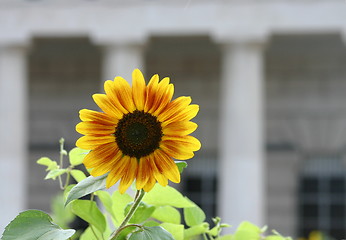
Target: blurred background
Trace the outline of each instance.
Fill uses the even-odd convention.
[[[83,108],[98,110],[91,97],[93,93],[102,92],[103,81],[120,75],[131,81],[131,73],[134,68],[142,69],[147,79],[157,72],[161,77],[169,76],[175,87],[175,96],[185,95],[192,96],[193,102],[200,105],[200,112],[195,120],[200,126],[194,135],[202,141],[202,148],[193,159],[188,160],[189,167],[183,174],[179,188],[206,211],[209,218],[217,215],[235,227],[244,219],[277,230],[284,235],[303,236],[317,228],[338,239],[346,238],[346,188],[345,155],[346,133],[346,2],[342,0],[306,0],[300,1],[278,0],[174,0],[112,0],[1,0],[0,5],[0,231],[21,211],[30,208],[50,211],[50,200],[59,190],[57,182],[43,180],[46,174],[43,167],[36,164],[36,160],[44,155],[58,160],[60,136],[65,138],[67,150],[73,148],[79,135],[75,132],[75,125],[79,122],[78,111]]]

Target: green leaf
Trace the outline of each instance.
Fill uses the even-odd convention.
[[[227,235],[222,236],[216,239],[219,240],[233,240],[232,236],[233,237],[231,234],[227,234]]]
[[[74,169],[75,170],[71,170],[71,172],[70,172],[72,176],[77,182],[81,182],[83,180],[87,178],[83,171]]]
[[[169,206],[160,206],[159,208],[158,206],[151,216],[152,217],[162,222],[164,222],[176,224],[180,224],[181,222],[181,216],[179,211],[173,207]]]
[[[100,190],[96,192],[96,196],[97,196],[105,208],[107,212],[111,214],[112,217],[114,217],[112,206],[113,202],[112,203],[112,199],[109,193],[110,192]]]
[[[153,220],[148,220],[150,221],[146,221],[143,225],[147,227],[151,227],[158,226],[161,224]]]
[[[46,174],[45,180],[50,179],[54,179],[55,181],[56,177],[57,177],[67,172],[67,169],[53,169],[55,170],[50,170],[47,175]]]
[[[130,240],[174,240],[174,239],[170,233],[161,227],[160,226],[156,226],[154,227],[144,227],[141,229],[133,233],[129,239]]]
[[[19,240],[17,239],[26,240],[30,240],[34,239],[41,240],[52,240],[50,239],[59,240],[65,240],[71,237],[76,231],[72,229],[64,230],[59,227],[53,223],[51,217],[47,214],[41,211],[35,210],[29,210],[19,214],[10,224],[6,227],[1,239],[4,240]]]
[[[257,226],[249,222],[245,222],[242,222],[237,229],[235,234],[234,235],[234,240],[258,240],[262,237],[260,236],[261,232],[261,229]]]
[[[71,201],[87,195],[94,192],[102,189],[105,188],[105,184],[106,178],[108,174],[104,174],[104,175],[98,177],[94,177],[90,176],[80,182],[75,186],[73,187],[69,193],[69,194],[65,203],[65,207]]]
[[[271,236],[267,236],[264,240],[286,240],[286,238],[278,235],[269,235]]]
[[[147,203],[141,202],[140,203],[134,214],[130,220],[129,223],[134,223],[138,224],[143,222],[149,218],[155,210],[155,208],[156,207],[152,206],[145,204]],[[129,211],[133,204],[134,203],[131,203],[127,205],[125,209],[125,215],[127,215]]]
[[[160,226],[162,227],[170,233],[172,233],[171,234],[175,240],[184,240],[184,225],[180,224],[164,223],[163,222]]]
[[[70,163],[72,166],[76,166],[82,164],[83,161],[85,157],[89,151],[90,150],[85,150],[75,147],[77,148],[73,148],[69,153],[69,159]]]
[[[71,211],[69,208],[65,208],[64,205],[64,198],[63,193],[61,193],[56,196],[53,199],[51,203],[51,215],[54,222],[62,228],[68,228],[69,223],[70,223],[74,220],[75,216]]]
[[[77,200],[72,203],[71,204],[71,211],[78,216],[90,224],[94,226],[102,233],[106,230],[106,221],[104,216],[99,209],[96,204],[96,202],[88,200]]]
[[[129,226],[127,227],[121,231],[119,235],[116,238],[116,240],[128,240],[128,235],[132,232],[133,232],[137,229],[139,229],[135,226]]]
[[[56,161],[54,161],[47,157],[43,157],[39,159],[38,158],[37,163],[41,165],[47,166],[47,167],[46,171],[55,170],[53,169],[58,169],[58,165]]]
[[[112,208],[114,216],[114,220],[115,220],[114,224],[117,226],[119,226],[125,217],[125,212],[124,210],[128,203],[132,202],[133,200],[131,196],[126,193],[122,194],[121,195],[118,190],[114,192],[112,196]]]
[[[185,221],[188,226],[193,226],[198,225],[204,222],[206,218],[206,216],[203,210],[196,205],[194,207],[184,208],[184,217]]]
[[[179,192],[175,189],[169,186],[164,187],[158,184],[156,184],[153,189],[144,196],[143,201],[144,202],[151,205],[158,206],[163,206],[167,205],[179,208],[192,207],[196,205],[187,198],[185,197]]]
[[[209,229],[209,224],[207,223],[201,223],[203,224],[196,225],[184,230],[184,238],[187,239],[188,239],[194,236],[200,235],[207,232]],[[249,238],[248,240],[250,240]]]
[[[178,168],[180,173],[182,173],[185,168],[187,168],[188,164],[184,161],[175,161],[176,164]]]
[[[89,226],[81,235],[79,239],[80,240],[93,240],[108,239],[111,233],[111,232],[108,227],[107,227],[106,231],[102,234],[97,228]]]

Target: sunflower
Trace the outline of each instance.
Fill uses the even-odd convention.
[[[105,186],[109,188],[120,180],[119,191],[123,194],[136,179],[136,189],[143,189],[147,192],[151,190],[156,182],[163,186],[167,185],[169,180],[176,183],[180,183],[180,173],[173,159],[186,160],[194,157],[194,152],[200,149],[201,145],[198,139],[189,135],[196,130],[198,124],[189,121],[196,116],[199,110],[199,105],[191,104],[191,98],[183,96],[172,100],[174,88],[167,77],[160,81],[157,74],[153,76],[147,86],[140,70],[135,69],[132,74],[132,88],[123,77],[115,77],[114,81],[108,80],[104,83],[105,94],[94,94],[93,99],[103,112],[85,109],[79,110],[81,121],[76,127],[77,132],[84,135],[77,140],[76,144],[79,148],[90,150],[83,162],[87,169],[92,169],[90,174],[95,177],[108,173]]]

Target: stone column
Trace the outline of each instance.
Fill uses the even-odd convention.
[[[264,134],[263,118],[264,114],[263,99],[263,91],[264,87],[263,78],[263,50],[264,44],[257,42],[240,41],[223,44],[221,96],[220,149],[219,176],[218,214],[223,218],[222,220],[236,227],[242,221],[247,220],[252,222],[261,226],[264,224],[266,210],[265,209],[265,175],[264,144]]]
[[[142,44],[130,43],[113,43],[115,44],[110,44],[103,46],[103,51],[102,82],[106,80],[113,80],[115,76],[120,76],[131,82],[132,71],[136,68],[139,68],[144,73],[144,64],[143,49],[144,49]]]
[[[27,187],[26,183],[27,161],[27,87],[26,48],[17,46],[0,46],[0,111],[1,115],[0,120],[0,187],[1,191],[0,202],[0,231],[1,234],[5,227],[18,213],[26,208],[26,191]]]

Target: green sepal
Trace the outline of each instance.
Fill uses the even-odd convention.
[[[183,172],[186,167],[187,169],[188,164],[184,161],[175,161],[176,164],[180,173],[182,173]]]

